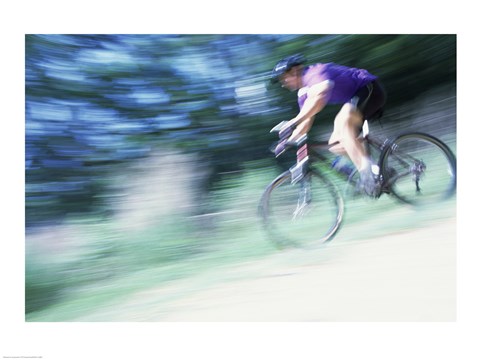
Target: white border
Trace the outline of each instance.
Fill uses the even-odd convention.
[[[478,167],[474,154],[478,153],[474,136],[479,118],[474,109],[478,84],[477,63],[478,34],[474,30],[476,10],[471,6],[409,1],[389,3],[382,1],[331,2],[309,1],[305,3],[200,1],[196,2],[98,1],[69,2],[61,1],[17,1],[15,7],[4,2],[1,6],[2,46],[1,66],[3,78],[1,90],[2,109],[1,174],[2,205],[1,266],[1,313],[2,339],[0,343],[0,356],[41,356],[45,359],[96,359],[191,358],[203,356],[213,359],[293,359],[316,359],[326,356],[337,359],[421,359],[461,357],[460,351],[474,358],[480,355],[477,341],[479,320],[478,273],[478,232],[473,225],[478,221],[474,207],[478,204],[477,183],[473,173]],[[367,323],[307,324],[152,324],[148,323],[76,324],[23,323],[23,298],[17,295],[23,292],[23,247],[24,95],[23,41],[25,33],[345,33],[458,33],[458,120],[459,200],[458,223],[459,234],[458,289],[458,321],[454,323],[398,324]]]

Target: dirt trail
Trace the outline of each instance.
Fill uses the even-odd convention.
[[[346,246],[331,247],[327,250],[337,254],[324,263],[300,266],[280,264],[255,278],[221,285],[197,294],[178,303],[176,311],[164,319],[170,321],[454,321],[456,317],[455,268],[456,257],[455,236],[455,225],[450,222],[423,230],[364,241]]]
[[[169,286],[137,293],[123,303],[81,320],[136,321],[456,321],[456,224],[455,217],[427,228],[360,241],[332,242],[327,247],[313,251],[294,250],[280,253],[266,260],[257,261],[226,270],[215,281],[205,275]]]

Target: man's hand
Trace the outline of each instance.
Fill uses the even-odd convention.
[[[295,126],[292,123],[292,121],[289,121],[280,129],[279,134],[279,138],[282,139],[287,138],[285,137],[290,137],[293,132]]]

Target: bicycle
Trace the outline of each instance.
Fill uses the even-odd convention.
[[[331,165],[329,158],[331,154],[329,149],[338,143],[330,144],[326,141],[320,142],[310,140],[305,136],[289,146],[290,150],[296,148],[296,163],[273,180],[266,188],[261,198],[258,209],[267,233],[277,246],[282,247],[290,245],[304,247],[311,239],[314,245],[320,245],[332,240],[341,227],[345,212],[344,193],[354,197],[361,193],[358,184],[359,175],[357,169],[349,174],[336,173],[347,183],[345,192],[341,192],[329,176]],[[376,168],[378,172],[376,179],[378,190],[373,197],[378,199],[384,194],[391,195],[402,203],[414,206],[422,206],[451,198],[456,193],[456,158],[448,146],[438,138],[422,132],[408,132],[384,140],[370,136],[368,120],[365,120],[360,137],[369,156],[376,160]],[[285,122],[281,122],[270,131],[279,132]],[[279,140],[285,140],[288,135]]]

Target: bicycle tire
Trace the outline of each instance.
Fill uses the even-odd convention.
[[[292,184],[290,171],[284,172],[267,186],[260,201],[259,210],[268,237],[278,247],[315,247],[333,239],[340,227],[344,216],[344,201],[336,186],[328,179],[316,171],[310,170],[305,176],[305,181],[310,181],[310,201],[302,208],[299,204],[299,193],[306,193],[302,187],[305,183]]]
[[[403,203],[419,206],[432,204],[452,198],[456,191],[456,160],[455,156],[448,146],[436,137],[424,133],[414,132],[399,135],[384,148],[380,156],[380,170],[389,193]]]

